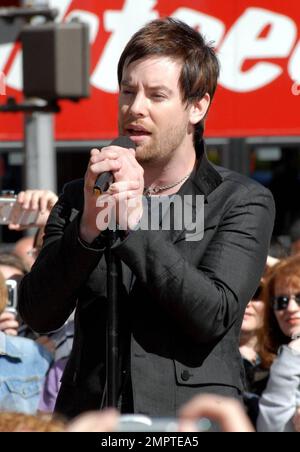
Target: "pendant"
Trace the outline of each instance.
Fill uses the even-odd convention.
[[[148,187],[144,189],[144,193],[142,193],[146,196],[148,196],[155,195],[161,191],[162,191],[162,188],[160,187],[154,187],[152,188]]]

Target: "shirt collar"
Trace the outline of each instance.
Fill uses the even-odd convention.
[[[7,356],[11,358],[22,360],[23,358],[23,354],[14,344],[14,338],[7,335],[1,331],[0,332],[0,356]]]
[[[199,146],[201,150],[195,175],[193,179],[193,182],[198,188],[205,196],[205,198],[220,185],[222,181],[222,177],[209,161],[207,157],[205,145],[203,139]]]
[[[207,198],[209,194],[213,192],[223,181],[222,177],[219,173],[209,161],[207,157],[204,141],[202,140],[198,147],[197,160],[197,164],[192,173],[190,177],[179,190],[178,194],[184,195],[187,194],[203,194],[205,198],[205,202],[207,202]]]

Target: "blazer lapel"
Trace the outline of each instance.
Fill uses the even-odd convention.
[[[185,212],[183,220],[183,228],[180,230],[174,230],[172,227],[169,232],[170,236],[170,240],[174,243],[185,239],[187,235],[188,240],[197,241],[201,239],[204,231],[204,212],[205,206],[208,202],[208,196],[222,183],[222,177],[209,161],[208,161],[203,142],[202,141],[203,150],[201,158],[200,158],[196,169],[194,173],[182,187],[177,194],[181,196],[183,209]],[[196,233],[192,232],[195,228],[195,224],[197,224]]]

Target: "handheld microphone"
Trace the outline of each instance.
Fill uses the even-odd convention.
[[[94,193],[98,195],[98,196],[106,192],[111,184],[112,184],[114,180],[113,175],[111,172],[105,172],[101,174],[100,174],[97,179],[94,186]],[[114,140],[110,143],[110,146],[118,146],[129,149],[130,148],[136,149],[136,145],[135,144],[128,136],[120,136]]]

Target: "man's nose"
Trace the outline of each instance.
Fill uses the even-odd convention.
[[[138,117],[142,117],[146,115],[147,109],[147,101],[145,97],[142,93],[138,93],[134,98],[130,106],[130,111],[132,115]]]

